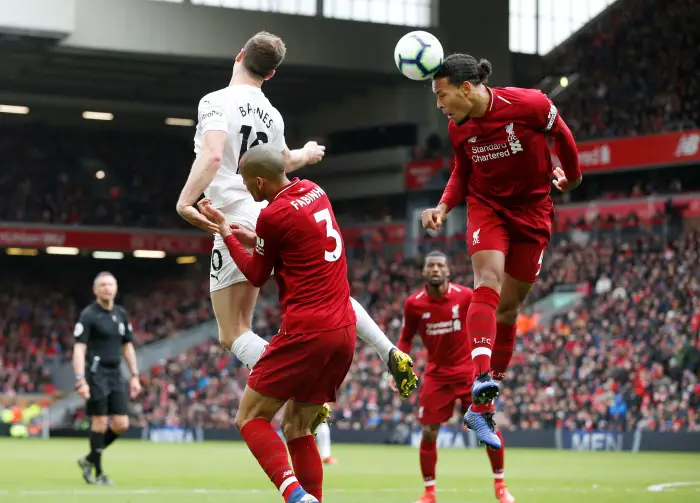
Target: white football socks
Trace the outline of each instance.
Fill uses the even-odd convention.
[[[316,431],[316,438],[319,451],[322,459],[325,459],[331,457],[331,446],[330,429],[328,423],[321,423],[318,427]]]
[[[263,353],[268,343],[263,339],[251,331],[248,331],[237,338],[232,345],[231,351],[248,369],[252,369]]]
[[[377,352],[382,360],[386,363],[389,359],[389,353],[395,347],[374,321],[369,315],[360,303],[351,297],[351,302],[357,317],[357,336],[372,346]]]

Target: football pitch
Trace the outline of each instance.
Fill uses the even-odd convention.
[[[0,502],[17,503],[177,503],[181,502],[212,503],[281,503],[282,499],[242,443],[160,444],[126,440],[115,443],[104,455],[105,472],[117,483],[116,487],[87,486],[82,480],[75,461],[87,448],[87,440],[24,440],[2,439],[0,443]],[[506,480],[518,503],[551,502],[579,503],[631,502],[683,502],[700,501],[700,454],[587,452],[511,449],[506,453]],[[335,444],[332,451],[339,461],[339,465],[326,467],[324,503],[413,503],[422,491],[417,449],[401,446],[364,446]],[[439,451],[438,470],[438,499],[440,503],[495,502],[488,458],[482,450],[444,449]]]

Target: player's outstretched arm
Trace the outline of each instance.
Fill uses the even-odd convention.
[[[557,189],[563,192],[567,192],[576,188],[582,182],[582,175],[579,162],[579,158],[577,146],[573,135],[561,116],[557,115],[551,130],[547,133],[553,138],[555,151],[563,167],[554,170],[554,174],[556,179],[553,183]]]
[[[179,197],[176,207],[178,214],[192,225],[208,232],[217,233],[217,226],[204,217],[193,205],[196,201],[213,180],[219,168],[228,134],[224,131],[208,131],[204,134],[202,148],[192,166],[190,173]]]
[[[279,231],[273,223],[268,221],[269,215],[263,211],[258,220],[256,230],[256,241],[254,250],[251,256],[233,232],[221,233],[226,245],[234,261],[249,282],[256,287],[261,287],[266,283],[272,273],[279,252],[277,241]]]
[[[422,224],[425,229],[436,231],[440,229],[449,212],[456,206],[466,199],[468,192],[468,184],[471,171],[471,160],[462,152],[455,148],[455,156],[454,165],[449,179],[439,203],[437,207],[424,210],[421,216]]]
[[[309,164],[315,164],[321,161],[325,154],[325,146],[320,145],[314,141],[308,141],[303,148],[293,150],[285,149],[283,152],[285,159],[285,172],[289,173],[301,168]]]

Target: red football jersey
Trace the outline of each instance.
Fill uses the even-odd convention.
[[[406,301],[404,307],[404,320],[398,348],[409,354],[415,334],[419,333],[428,352],[428,360],[425,372],[426,376],[454,381],[455,377],[460,378],[466,373],[471,374],[472,364],[469,341],[467,335],[466,317],[473,292],[470,288],[450,283],[444,296],[432,297],[425,288],[411,295]]]
[[[458,125],[451,120],[448,127],[449,136],[455,153],[455,167],[450,181],[441,201],[451,208],[463,201],[466,195],[505,206],[527,204],[548,197],[552,184],[553,164],[548,141],[548,134],[556,139],[561,136],[568,144],[574,141],[567,127],[559,117],[557,109],[547,96],[537,90],[509,87],[505,88],[489,88],[492,97],[484,117],[470,118]],[[569,144],[561,167],[572,181],[580,176],[575,144],[573,143],[573,155],[567,155],[572,148]]]
[[[356,318],[351,304],[344,244],[329,199],[320,187],[311,181],[294,178],[290,184],[281,189],[267,207],[261,211],[256,225],[257,243],[251,258],[234,236],[227,237],[225,241],[240,269],[253,285],[259,286],[265,283],[274,268],[274,275],[278,286],[282,315],[281,333],[291,334],[328,331],[355,324]]]

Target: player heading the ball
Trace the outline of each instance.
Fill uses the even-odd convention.
[[[575,140],[554,104],[539,90],[510,87],[500,88],[486,86],[493,67],[487,59],[477,60],[469,54],[454,54],[447,57],[433,77],[432,87],[439,108],[449,120],[448,131],[455,155],[454,168],[438,206],[423,212],[422,219],[425,229],[439,230],[450,209],[467,200],[467,245],[475,275],[474,294],[466,318],[476,376],[472,389],[474,403],[465,416],[465,421],[477,434],[480,440],[496,450],[502,446],[492,427],[490,403],[498,394],[513,352],[517,316],[541,269],[544,254],[551,237],[554,210],[550,192],[552,185],[562,192],[572,190],[582,182]],[[548,142],[551,137],[562,167],[554,168]]]

